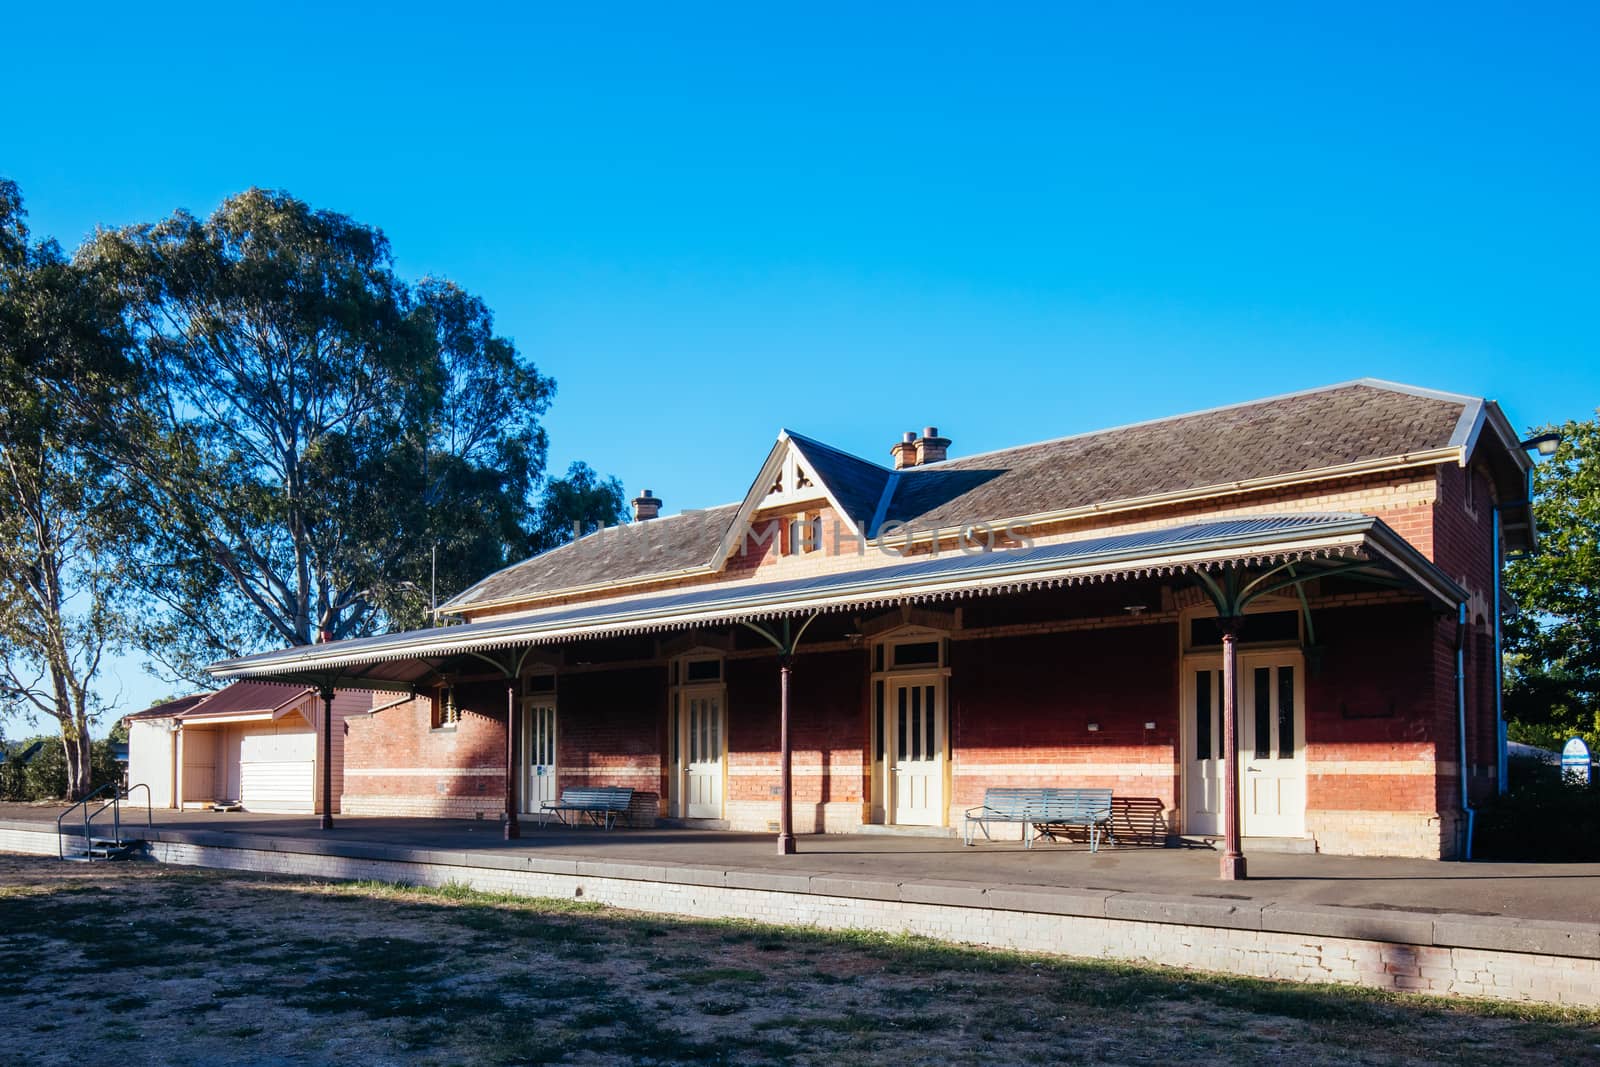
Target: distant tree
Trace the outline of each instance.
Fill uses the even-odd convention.
[[[586,463],[576,461],[570,464],[565,477],[548,481],[544,487],[536,511],[536,520],[528,543],[529,553],[536,554],[568,542],[579,536],[604,526],[616,525],[628,521],[629,507],[622,484],[615,476],[603,478]]]
[[[1512,739],[1552,748],[1571,735],[1583,735],[1593,747],[1600,747],[1600,419],[1553,426],[1563,437],[1554,455],[1536,466],[1533,477],[1533,509],[1540,533],[1540,552],[1508,563],[1505,582],[1514,609],[1504,629],[1507,666],[1505,709]]]
[[[0,179],[0,711],[32,720],[40,715],[56,721],[62,753],[62,783],[67,797],[77,799],[91,787],[91,726],[102,707],[94,689],[107,653],[119,648],[128,631],[126,555],[139,536],[140,517],[119,471],[106,461],[97,423],[83,412],[111,405],[132,380],[118,308],[94,278],[67,262],[54,242],[32,243],[16,184]]]
[[[547,448],[541,424],[555,386],[497,333],[485,304],[446,281],[425,281],[412,290],[395,275],[387,241],[381,231],[276,192],[253,189],[227,200],[205,221],[180,212],[159,223],[101,232],[79,253],[79,262],[116,281],[150,376],[146,396],[116,414],[124,460],[144,485],[155,528],[135,567],[152,609],[141,622],[141,642],[177,676],[194,678],[207,660],[270,646],[361,635],[425,617],[436,551],[442,593],[499,566],[524,542]]]

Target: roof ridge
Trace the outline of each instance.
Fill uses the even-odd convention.
[[[894,473],[893,469],[824,441],[783,427],[779,434],[806,445],[812,445],[832,452],[838,455],[875,468],[887,474]]]
[[[1373,388],[1456,403],[1471,404],[1477,398],[1372,378],[1360,378],[1259,398],[1069,434],[1033,442],[1027,442],[906,468],[910,472],[939,468],[976,459],[1091,437],[1266,404],[1358,386]]]

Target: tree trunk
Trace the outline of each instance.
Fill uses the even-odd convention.
[[[91,762],[92,744],[87,730],[66,725],[62,733],[67,775],[67,801],[72,802],[80,800],[90,792],[92,782],[92,771]]]

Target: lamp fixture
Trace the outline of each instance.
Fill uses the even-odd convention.
[[[1541,456],[1548,456],[1554,454],[1563,438],[1560,433],[1552,431],[1536,435],[1520,442],[1520,447],[1525,450],[1530,451],[1536,450]]]

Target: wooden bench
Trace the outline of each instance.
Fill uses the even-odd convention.
[[[1024,847],[1030,849],[1035,835],[1052,840],[1074,828],[1085,830],[1092,852],[1097,852],[1102,833],[1115,840],[1111,833],[1112,791],[1107,789],[1031,788],[991,788],[986,790],[984,804],[965,812],[964,843],[969,846],[974,845],[973,828],[977,827],[990,840],[988,826],[993,823],[1021,824]]]
[[[575,819],[585,816],[596,825],[608,830],[614,827],[618,815],[628,813],[634,789],[621,787],[591,787],[585,788],[564,789],[558,801],[546,801],[541,804],[540,813],[542,821],[552,815],[565,825],[573,825],[567,821],[567,813],[572,813]]]

